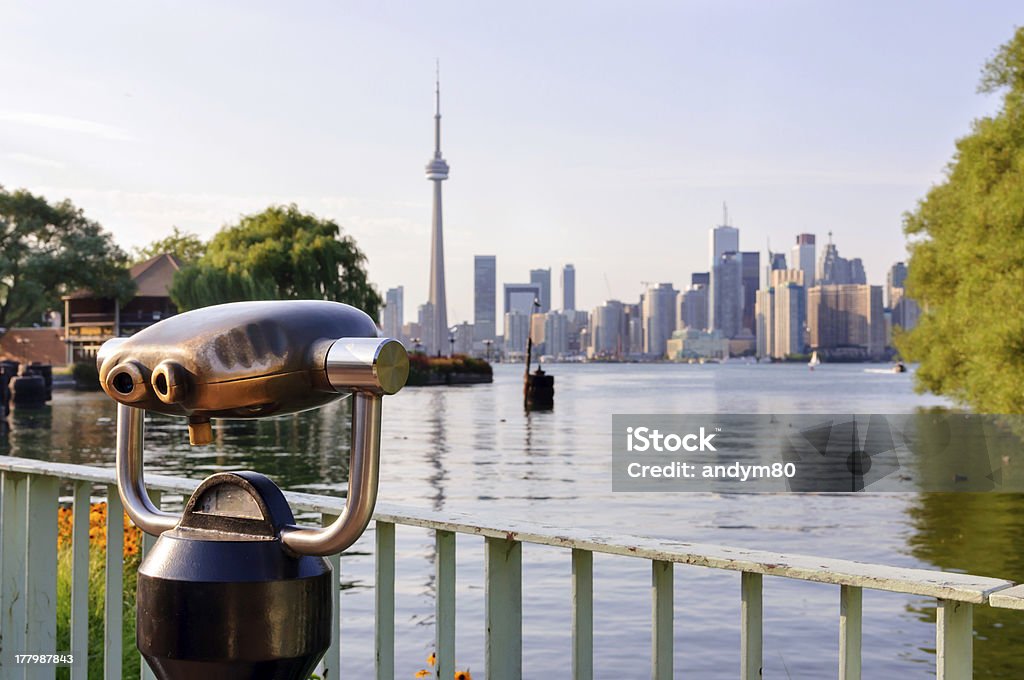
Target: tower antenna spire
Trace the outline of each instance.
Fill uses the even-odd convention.
[[[439,68],[439,59],[436,59],[435,66],[435,151],[434,156],[437,160],[441,158],[441,124],[440,101]]]
[[[727,203],[723,200],[723,226],[729,226],[729,220],[728,216]]]

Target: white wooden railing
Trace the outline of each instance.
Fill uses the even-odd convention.
[[[741,572],[741,679],[751,680],[762,677],[762,582],[765,575],[839,585],[840,618],[839,679],[860,679],[863,588],[936,598],[936,664],[938,680],[960,680],[972,677],[973,609],[975,605],[1024,609],[1024,587],[1005,580],[955,573],[884,566],[837,559],[784,554],[622,535],[601,535],[532,523],[503,526],[482,524],[466,516],[379,504],[376,512],[375,633],[377,679],[394,678],[395,525],[422,527],[434,531],[436,546],[436,644],[439,678],[453,678],[455,651],[456,533],[481,536],[485,544],[486,679],[516,679],[522,676],[522,543],[560,547],[570,552],[572,569],[572,666],[574,679],[593,677],[593,552],[621,555],[650,561],[652,578],[652,678],[666,680],[673,677],[673,565],[684,564]],[[0,678],[53,677],[54,667],[11,665],[9,654],[18,651],[53,652],[56,644],[57,512],[61,482],[71,483],[72,494],[71,650],[87,650],[89,503],[94,487],[103,487],[108,499],[104,660],[105,678],[122,678],[122,508],[114,483],[113,470],[0,456],[2,478],[0,584]],[[294,510],[319,513],[324,523],[331,522],[344,506],[341,499],[298,493],[285,493]],[[153,476],[147,484],[157,503],[161,492],[190,494],[199,481],[181,478]],[[340,677],[339,630],[323,662],[323,678]],[[72,667],[72,678],[86,677],[86,663]],[[329,559],[338,574],[338,556]],[[142,678],[151,677],[143,662]],[[340,590],[334,588],[335,611]],[[153,543],[146,538],[143,552]]]

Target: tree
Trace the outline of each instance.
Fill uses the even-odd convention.
[[[944,181],[930,190],[914,211],[905,216],[905,231],[912,241],[907,284],[908,294],[922,305],[923,313],[918,328],[897,338],[897,345],[903,356],[921,363],[917,373],[918,389],[947,395],[984,413],[1024,413],[1024,27],[1000,49],[983,70],[979,91],[985,93],[1005,92],[997,114],[974,121],[971,132],[958,141]]]
[[[174,225],[172,234],[162,239],[157,240],[142,248],[135,248],[133,254],[134,263],[143,262],[164,253],[172,254],[184,265],[193,264],[201,258],[206,249],[206,244],[194,233],[181,230]]]
[[[61,296],[76,289],[88,288],[98,295],[125,301],[133,295],[134,286],[127,269],[127,256],[97,222],[90,220],[67,199],[52,206],[43,198],[24,190],[8,191],[0,185],[0,326],[10,327],[39,321],[42,314],[48,310],[59,309]]]
[[[176,273],[170,295],[178,308],[184,310],[231,301],[262,299],[323,299],[343,302],[359,308],[375,319],[382,300],[379,294],[368,281],[364,266],[366,259],[352,238],[344,234],[336,223],[301,211],[294,204],[286,206],[272,206],[258,214],[243,217],[238,224],[224,228],[215,235],[200,260]]]

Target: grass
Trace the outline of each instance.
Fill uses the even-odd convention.
[[[71,568],[72,564],[71,535],[71,507],[60,508],[58,519],[58,579],[57,618],[57,649],[71,651],[76,657],[76,664],[84,655],[87,659],[89,677],[103,677],[103,653],[105,598],[106,522],[106,503],[95,503],[90,508],[89,586],[88,605],[88,650],[70,649]],[[124,519],[124,583],[122,601],[122,677],[139,677],[141,660],[135,644],[135,591],[137,571],[141,557],[141,531]],[[70,667],[57,668],[57,679],[70,678]]]

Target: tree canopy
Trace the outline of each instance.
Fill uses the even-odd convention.
[[[90,220],[68,200],[53,204],[24,190],[9,191],[0,186],[0,327],[10,327],[38,322],[45,311],[61,309],[61,295],[80,288],[88,288],[99,296],[128,300],[134,292],[134,285],[127,270],[127,256],[97,222]]]
[[[258,214],[243,217],[238,224],[225,227],[214,236],[202,257],[176,274],[171,290],[172,301],[182,310],[233,301],[261,299],[323,299],[343,302],[359,308],[375,319],[382,300],[379,294],[369,282],[364,268],[366,259],[352,238],[344,234],[336,223],[301,211],[293,204],[286,206],[272,206]]]
[[[979,92],[1004,94],[997,114],[974,121],[970,133],[957,141],[955,155],[947,167],[945,180],[931,189],[913,212],[905,215],[905,232],[911,239],[907,291],[924,309],[918,327],[897,339],[897,347],[906,358],[921,362],[917,372],[918,388],[951,397],[981,412],[1024,413],[1024,27],[984,66]]]
[[[171,235],[155,241],[144,247],[133,249],[133,262],[143,262],[161,254],[168,253],[173,255],[184,265],[192,264],[200,259],[206,250],[206,244],[194,233],[180,230],[176,225]]]

